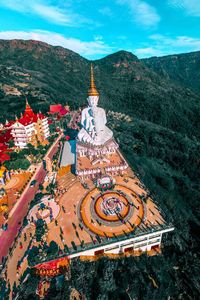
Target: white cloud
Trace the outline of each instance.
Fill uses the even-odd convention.
[[[174,38],[170,38],[170,37],[163,35],[158,34],[154,35],[150,35],[152,36],[148,37],[158,43],[156,44],[159,46],[163,45],[164,46],[169,46],[175,48],[186,48],[187,46],[188,50],[194,51],[199,50],[200,50],[200,38],[196,38],[185,36],[178,36]]]
[[[37,4],[37,3],[33,5],[34,12],[38,15],[45,19],[54,23],[68,25],[66,24],[70,25],[73,21],[73,17],[66,13],[66,15],[63,10],[62,10],[57,7],[52,6],[48,6],[41,4]]]
[[[89,57],[95,55],[101,55],[110,53],[113,49],[108,45],[103,42],[103,40],[83,41],[73,38],[67,38],[60,34],[53,32],[39,30],[35,30],[30,32],[26,31],[0,31],[0,39],[14,39],[35,40],[42,41],[55,46],[61,46],[68,49],[72,50],[86,57]]]
[[[31,0],[33,1],[27,0],[0,0],[0,6],[26,14],[29,14],[36,15],[52,23],[60,25],[71,26],[77,26],[83,23],[91,23],[91,20],[89,20],[78,14],[73,13],[70,9],[69,7],[65,7],[65,8],[51,4],[52,1],[48,0]]]
[[[156,8],[144,1],[138,0],[117,0],[117,3],[121,4],[125,4],[129,6],[128,7],[133,17],[135,22],[145,27],[152,27],[157,25],[160,21],[160,17],[156,10]]]
[[[187,14],[192,15],[190,16],[200,17],[200,1],[198,0],[168,0],[168,4],[173,7],[185,10]]]
[[[152,48],[153,47],[149,47],[145,48],[139,48],[134,50],[134,54],[135,54],[139,57],[146,57],[157,56],[161,56],[165,55],[165,53],[158,49]]]
[[[137,54],[140,58],[141,57],[162,56],[171,54],[191,52],[200,50],[200,38],[195,38],[187,36],[178,36],[174,38],[159,34],[156,34],[149,36],[150,41],[148,45],[147,46],[142,48],[136,49],[133,52]]]

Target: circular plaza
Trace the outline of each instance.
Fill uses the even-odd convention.
[[[40,219],[44,220],[47,224],[51,223],[52,221],[56,219],[60,211],[60,208],[58,204],[49,196],[44,196],[39,204],[36,204],[30,211],[28,215],[28,219],[33,226],[37,220]]]
[[[133,231],[141,222],[144,216],[144,210],[142,202],[138,195],[130,188],[123,185],[117,184],[113,189],[102,192],[97,188],[95,188],[86,194],[84,198],[81,201],[78,208],[78,213],[79,219],[82,224],[87,232],[92,235],[98,235],[104,237],[110,237],[117,236],[129,233]]]

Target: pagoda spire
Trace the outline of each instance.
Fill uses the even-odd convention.
[[[26,98],[26,108],[29,107],[31,106],[29,105],[27,97]]]
[[[26,96],[26,101],[25,114],[34,114],[32,109],[29,103],[28,102],[27,98]]]
[[[88,91],[88,96],[99,96],[99,93],[96,88],[94,80],[94,77],[93,64],[91,64],[90,73],[90,87]]]

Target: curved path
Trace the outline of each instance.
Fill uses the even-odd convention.
[[[101,194],[97,188],[90,191],[82,200],[79,205],[78,210],[78,215],[81,221],[84,225],[85,229],[89,234],[96,235],[111,237],[125,234],[130,232],[134,230],[136,226],[140,224],[144,216],[144,208],[140,198],[136,195],[134,191],[129,188],[122,185],[117,184],[113,190]]]

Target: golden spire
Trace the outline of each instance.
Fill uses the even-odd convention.
[[[99,96],[99,94],[97,90],[95,85],[94,78],[93,66],[91,63],[91,67],[90,82],[90,87],[88,91],[88,96]]]
[[[27,96],[26,98],[26,107],[30,107],[29,102],[28,104]]]

